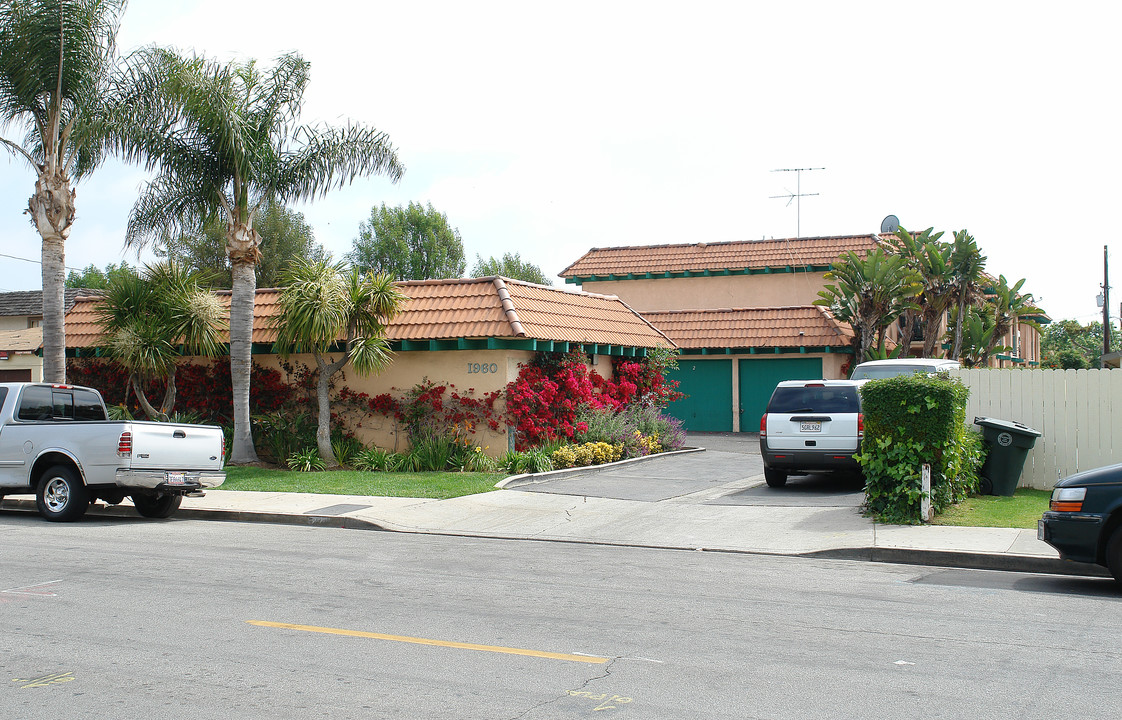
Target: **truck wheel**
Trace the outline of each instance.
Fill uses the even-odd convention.
[[[765,467],[764,470],[765,481],[769,487],[776,488],[782,487],[786,484],[787,478],[787,472],[773,468]]]
[[[135,495],[131,498],[137,511],[142,517],[163,519],[172,516],[182,503],[182,495],[175,495],[165,494],[163,495]]]
[[[1108,568],[1118,584],[1122,584],[1122,527],[1115,529],[1106,547],[1106,560]]]
[[[37,488],[36,497],[37,507],[40,514],[49,521],[68,522],[76,520],[83,516],[90,504],[88,491],[73,469],[61,465],[51,466],[41,478]]]

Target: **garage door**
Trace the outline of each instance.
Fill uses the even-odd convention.
[[[669,379],[679,381],[678,390],[688,396],[671,404],[667,409],[668,414],[681,420],[686,430],[697,432],[731,432],[733,427],[732,406],[733,385],[732,376],[732,360],[697,360],[679,357],[678,370],[668,375]]]
[[[784,380],[819,379],[823,377],[822,358],[801,358],[749,359],[741,358],[739,364],[740,430],[744,432],[757,432],[768,401],[777,384]]]
[[[0,370],[0,382],[30,382],[32,379],[32,373],[31,369],[22,369],[8,370]]]

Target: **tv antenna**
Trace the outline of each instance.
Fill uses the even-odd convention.
[[[795,172],[797,179],[797,187],[796,192],[778,196],[770,196],[771,199],[777,199],[788,198],[787,207],[792,201],[796,201],[797,215],[797,231],[796,238],[801,237],[801,197],[808,196],[816,196],[820,193],[811,193],[805,194],[801,193],[801,172],[808,171],[824,170],[824,167],[811,167],[809,168],[798,168],[776,169],[771,172]]]

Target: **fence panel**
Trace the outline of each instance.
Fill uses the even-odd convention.
[[[956,373],[970,390],[966,421],[982,416],[1020,422],[1042,432],[1025,464],[1020,485],[1044,489],[1050,489],[1057,479],[1081,471],[1122,461],[1122,450],[1114,451],[1116,445],[1122,447],[1122,427],[1112,421],[1112,406],[1122,407],[1122,372],[1104,369],[1084,370],[1031,370],[963,369]]]

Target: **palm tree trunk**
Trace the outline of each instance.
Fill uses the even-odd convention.
[[[66,383],[64,312],[65,266],[65,243],[75,216],[73,191],[65,174],[45,169],[36,182],[35,194],[29,199],[28,211],[42,239],[43,337],[43,380],[52,383]]]
[[[958,303],[956,327],[955,330],[954,342],[950,359],[958,360],[961,356],[963,340],[963,325],[965,318],[965,314],[966,302],[965,298],[961,298]]]
[[[135,372],[130,375],[130,383],[142,409],[149,420],[158,421],[167,421],[169,416],[153,407],[147,398],[142,386],[141,380]]]
[[[229,462],[233,464],[245,464],[258,462],[253,440],[250,416],[250,392],[252,336],[256,283],[254,262],[243,259],[232,259],[232,283],[230,321],[230,353],[234,424],[234,432]]]

